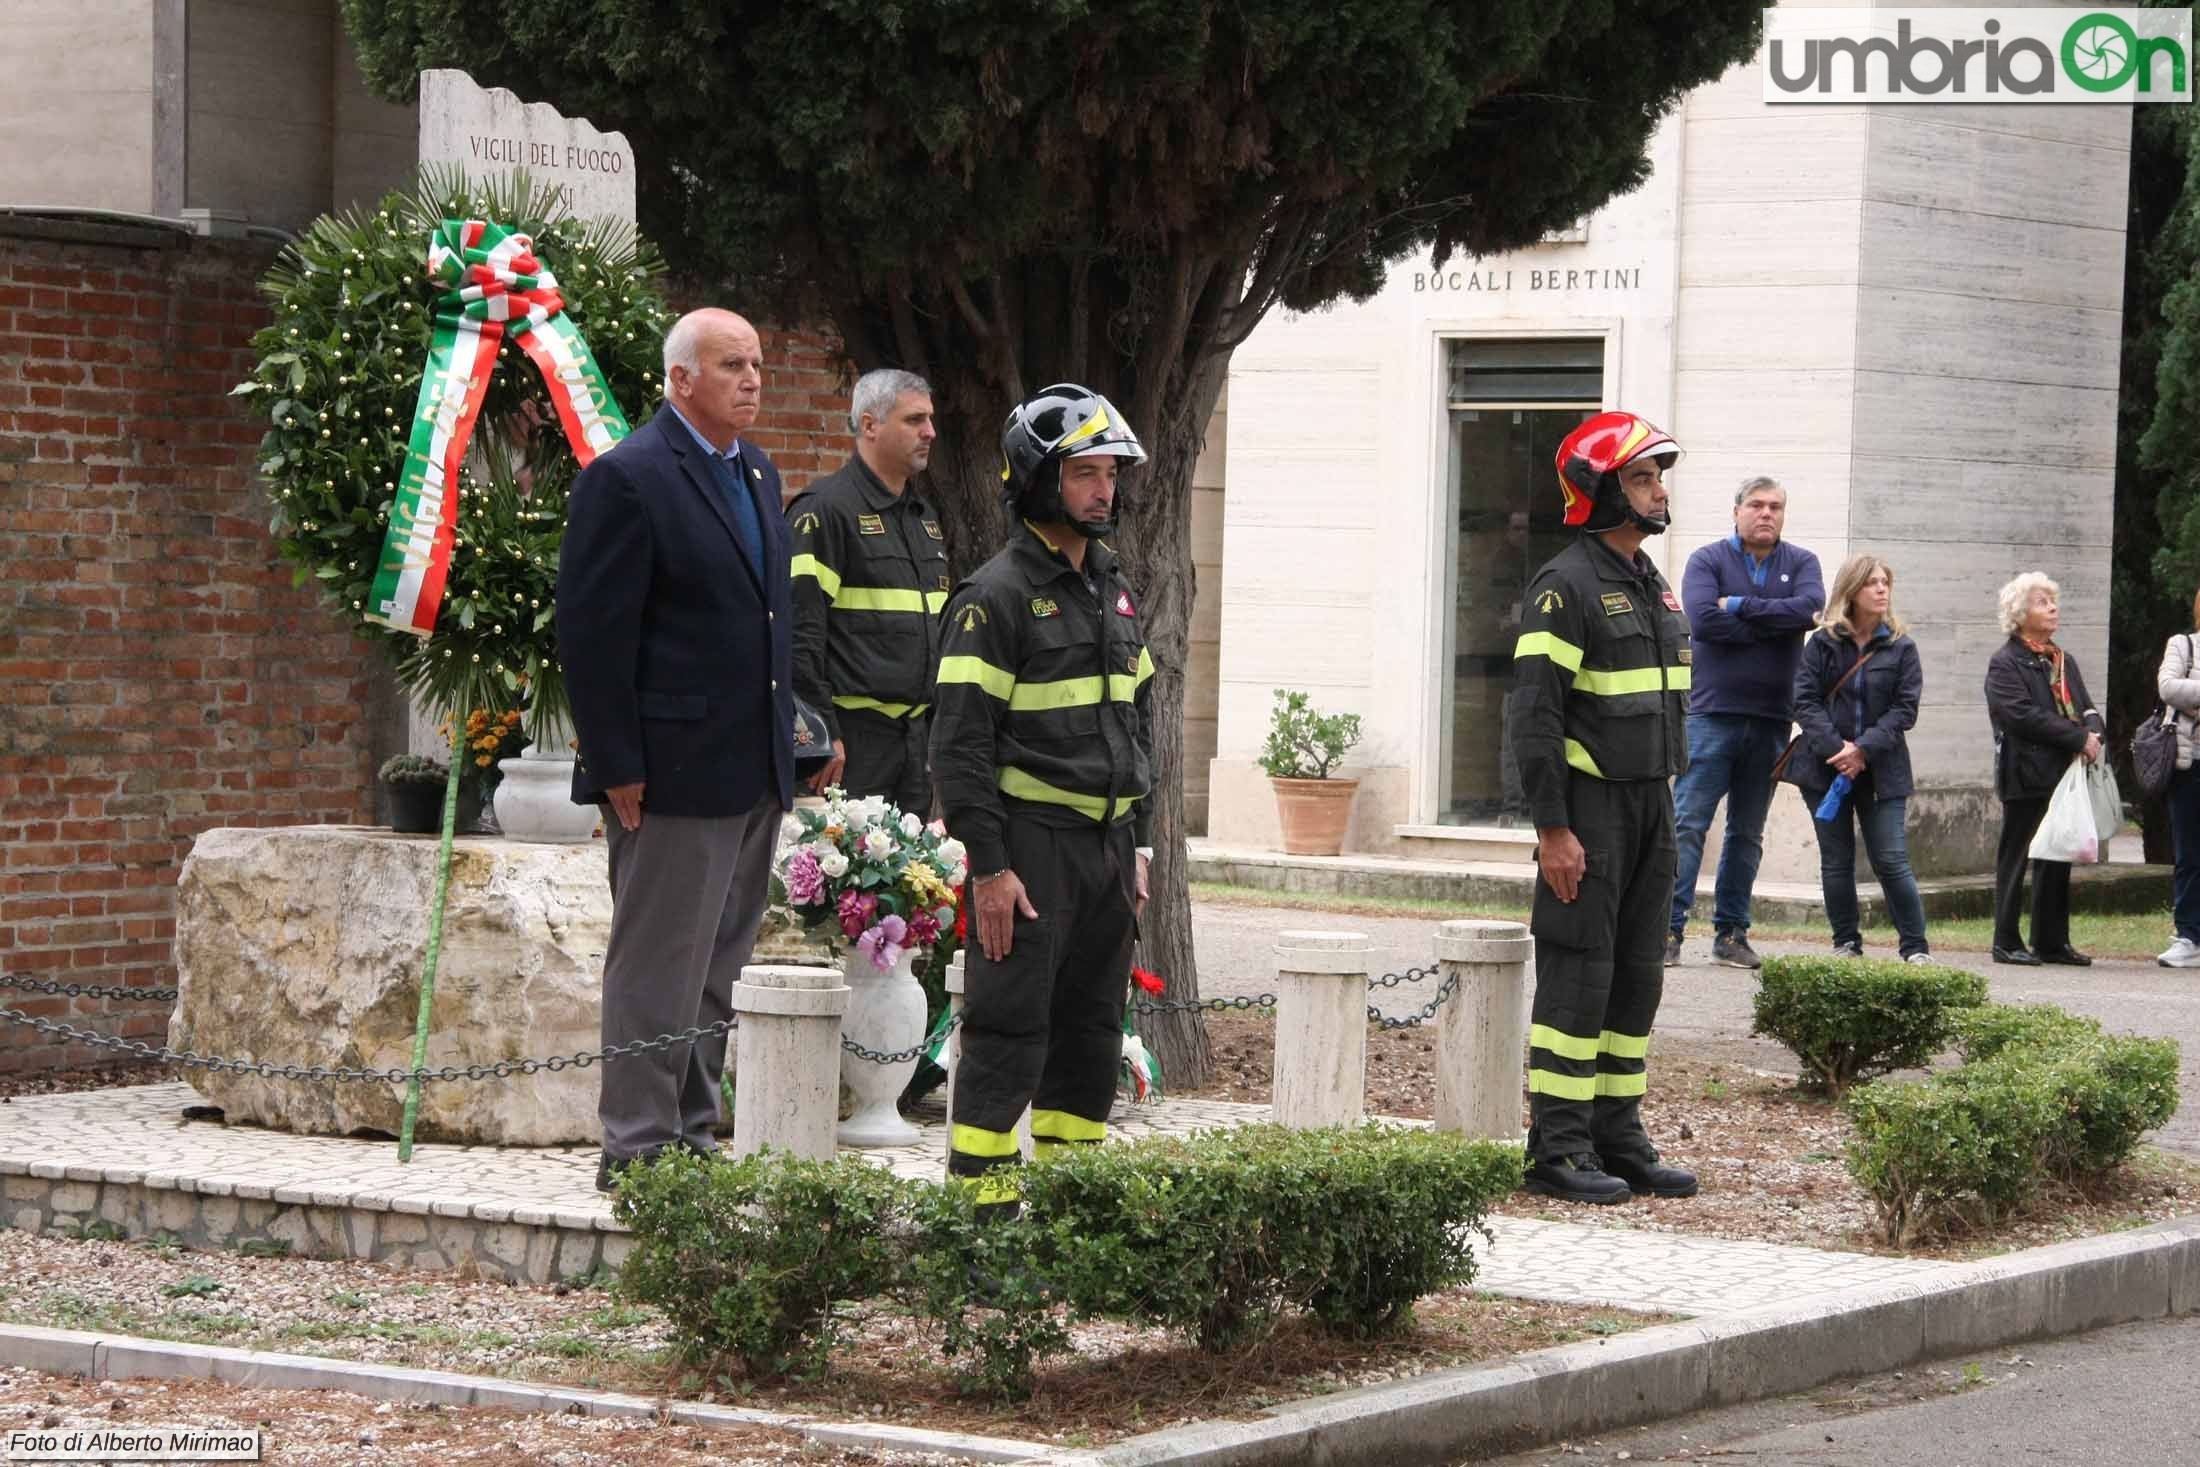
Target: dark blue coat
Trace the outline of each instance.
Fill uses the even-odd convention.
[[[1693,657],[1689,713],[1749,716],[1786,720],[1791,714],[1789,702],[1801,644],[1827,599],[1819,562],[1813,553],[1782,539],[1760,568],[1731,534],[1694,552],[1686,563],[1681,584],[1681,603],[1689,624]],[[1739,611],[1726,610],[1727,597],[1741,597]]]
[[[573,485],[558,569],[556,610],[559,650],[579,744],[572,798],[593,804],[610,788],[642,780],[645,813],[716,818],[746,813],[765,794],[790,807],[793,775],[789,535],[780,507],[780,474],[753,442],[741,443],[743,471],[765,539],[761,572],[740,549],[729,503],[699,443],[668,406],[581,472]]]
[[[1832,688],[1862,654],[1852,639],[1820,628],[1805,641],[1794,685],[1795,716],[1803,742],[1791,762],[1787,775],[1808,791],[1824,791],[1835,776],[1825,760],[1839,751],[1844,741],[1854,741],[1865,756],[1867,779],[1858,782],[1859,793],[1875,798],[1905,798],[1913,792],[1913,777],[1905,732],[1916,724],[1922,691],[1922,663],[1916,644],[1906,635],[1896,637],[1882,624],[1873,636],[1871,661],[1828,702]]]

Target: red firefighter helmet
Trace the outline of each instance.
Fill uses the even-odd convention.
[[[1618,510],[1624,518],[1624,500],[1618,488],[1617,471],[1629,462],[1646,455],[1656,456],[1665,469],[1678,459],[1682,450],[1672,437],[1642,417],[1622,411],[1605,411],[1586,419],[1562,440],[1554,460],[1564,498],[1563,522],[1570,527],[1586,527],[1599,500],[1619,500]]]

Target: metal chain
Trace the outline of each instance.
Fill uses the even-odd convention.
[[[1373,1005],[1367,1006],[1368,1017],[1384,1030],[1389,1031],[1420,1025],[1432,1019],[1444,1003],[1454,995],[1458,985],[1458,975],[1454,973],[1446,976],[1433,999],[1414,1013],[1394,1018],[1386,1016]]]
[[[96,998],[126,1000],[169,1001],[179,996],[176,988],[140,988],[76,984],[61,984],[33,979],[0,975],[0,988],[68,997],[87,996]]]
[[[1144,1014],[1234,1009],[1244,1010],[1274,1008],[1277,998],[1272,994],[1201,1000],[1197,999],[1175,1000],[1136,1000],[1129,1005],[1134,1012]]]
[[[844,1035],[841,1040],[841,1049],[864,1060],[881,1065],[904,1063],[922,1057],[935,1041],[935,1037],[929,1034],[916,1045],[906,1050],[891,1052],[873,1051]],[[952,1016],[936,1038],[943,1039],[961,1024],[962,1015],[958,1013]]]
[[[342,1083],[406,1083],[414,1079],[446,1081],[488,1079],[589,1067],[598,1061],[630,1057],[679,1044],[722,1035],[737,1027],[737,1020],[728,1020],[625,1044],[547,1058],[414,1070],[395,1068],[383,1070],[286,1064],[230,1059],[129,1040],[34,1017],[14,1009],[0,1008],[0,1019],[25,1025],[42,1033],[143,1058],[221,1073],[249,1074],[267,1078]]]
[[[1401,973],[1387,974],[1370,979],[1369,988],[1391,988],[1406,983],[1422,981],[1435,975],[1438,970],[1434,967],[1412,967]]]

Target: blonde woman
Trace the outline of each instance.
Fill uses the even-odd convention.
[[[1997,854],[1992,960],[2005,964],[2090,966],[2091,958],[2072,948],[2069,935],[2069,862],[2029,860],[2029,847],[2055,789],[2075,756],[2095,763],[2101,756],[2105,722],[2091,701],[2078,666],[2053,640],[2059,627],[2059,586],[2044,574],[2029,571],[2013,578],[1999,593],[1999,617],[2008,640],[1989,659],[1984,694],[1995,737],[1995,789],[2004,809]],[[2019,922],[2027,866],[2032,876],[2030,948],[2020,938]]]
[[[2173,943],[2156,958],[2160,967],[2200,968],[2200,763],[2196,763],[2196,749],[2200,749],[2200,655],[2196,655],[2194,633],[2182,633],[2169,638],[2158,673],[2158,695],[2176,714],[2176,762],[2168,796],[2174,857]],[[2200,593],[2193,602],[2193,624],[2200,629]]]
[[[1850,787],[1829,818],[1814,818],[1824,900],[1836,954],[1863,956],[1855,875],[1856,840],[1859,829],[1898,934],[1902,958],[1913,963],[1931,963],[1922,902],[1906,849],[1905,806],[1914,786],[1905,734],[1917,720],[1923,681],[1919,651],[1892,608],[1893,570],[1884,560],[1859,553],[1840,566],[1817,630],[1806,640],[1793,689],[1801,741],[1783,776],[1801,786],[1806,806],[1818,813],[1838,775],[1848,776]]]

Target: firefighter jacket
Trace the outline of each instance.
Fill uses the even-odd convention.
[[[1630,563],[1594,536],[1585,534],[1544,566],[1524,592],[1507,730],[1535,826],[1569,826],[1568,768],[1609,781],[1663,779],[1678,775],[1686,765],[1686,720],[1691,668],[1688,630],[1677,599],[1655,567],[1638,553]]]
[[[983,876],[1010,865],[1004,831],[1009,816],[1057,828],[1132,822],[1135,846],[1148,846],[1153,759],[1150,715],[1152,662],[1145,647],[1137,604],[1121,578],[1118,558],[1101,540],[1088,542],[1082,575],[1027,523],[1008,545],[959,586],[945,616],[929,752],[949,831],[969,849],[969,870]]]
[[[839,711],[868,708],[899,719],[925,711],[938,658],[941,617],[951,586],[940,521],[911,491],[892,494],[857,456],[838,471],[813,485],[787,508],[792,537],[793,661],[795,691],[828,720],[834,738],[840,738]]]

